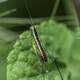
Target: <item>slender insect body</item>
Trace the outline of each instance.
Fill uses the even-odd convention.
[[[32,34],[36,45],[36,49],[37,48],[39,52],[38,55],[40,56],[41,60],[43,63],[41,64],[45,65],[45,66],[44,66],[46,70],[44,71],[47,72],[49,71],[46,69],[46,65],[45,64],[44,62],[47,62],[47,57],[46,52],[45,52],[43,47],[42,46],[38,36],[38,34],[36,30],[35,25],[34,26],[33,22],[29,9],[27,4],[25,4],[26,3],[28,2],[24,0],[25,8],[26,8],[27,11],[30,18],[31,24],[32,25],[31,28]],[[61,78],[61,80],[63,80],[63,78],[59,68],[56,62],[55,63],[55,64],[57,68]],[[52,62],[54,61],[52,60],[51,58]],[[45,78],[43,79],[45,80]]]
[[[47,57],[45,52],[42,46],[38,37],[38,34],[35,28],[35,27],[32,26],[31,28],[33,35],[36,45],[36,46],[38,49],[40,54],[39,55],[43,62],[46,62],[47,61]]]
[[[38,37],[38,36],[35,26],[33,22],[32,17],[29,10],[28,5],[29,4],[25,4],[26,3],[28,2],[24,0],[24,3],[25,7],[27,11],[30,18],[31,25],[32,25],[31,29],[33,34],[33,38],[34,38],[36,44],[39,51],[39,54],[43,62],[47,61],[46,53],[45,52],[42,46]]]

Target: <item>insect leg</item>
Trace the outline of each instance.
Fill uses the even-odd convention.
[[[64,80],[59,67],[57,63],[56,59],[53,55],[53,57],[49,55],[48,54],[49,58],[53,61],[51,62],[54,62],[58,71],[61,78],[61,80]],[[54,59],[53,60],[53,58],[54,58]]]

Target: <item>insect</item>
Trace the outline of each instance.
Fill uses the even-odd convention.
[[[47,53],[43,47],[40,40],[35,26],[33,22],[32,17],[28,7],[28,4],[26,4],[28,2],[24,0],[24,4],[30,18],[30,22],[31,22],[31,28],[30,29],[31,29],[32,35],[33,36],[36,45],[36,47],[38,49],[38,54],[41,61],[41,62],[43,65],[44,68],[46,69],[46,71],[44,71],[44,73],[47,73],[48,71],[47,71],[46,64],[45,63],[48,61],[48,57],[53,61],[53,60],[50,55],[45,54]],[[57,68],[58,72],[59,72],[61,79],[61,80],[63,80],[63,78],[61,72],[57,64],[57,62],[54,56],[54,62]],[[42,79],[45,80],[45,78]],[[44,75],[44,74],[43,75]],[[44,77],[44,76],[43,76]]]

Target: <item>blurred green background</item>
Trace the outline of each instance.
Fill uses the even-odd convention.
[[[19,34],[26,30],[30,25],[29,17],[26,9],[25,8],[24,3],[23,1],[25,0],[0,0],[0,80],[6,80],[6,58],[9,52],[12,48],[12,46],[17,38],[18,38]],[[28,4],[28,6],[30,10],[33,20],[34,24],[38,24],[43,21],[47,19],[48,18],[52,18],[56,20],[57,21],[65,23],[69,28],[74,29],[72,28],[76,29],[75,28],[78,24],[77,22],[76,24],[77,18],[77,14],[75,14],[75,10],[72,5],[71,7],[71,2],[67,0],[27,0]]]

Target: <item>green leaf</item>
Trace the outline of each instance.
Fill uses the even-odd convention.
[[[61,78],[55,65],[52,60],[48,56],[48,61],[44,64],[44,63],[42,64],[38,56],[35,52],[37,51],[36,45],[35,46],[34,40],[31,34],[31,33],[30,29],[29,31],[25,31],[25,32],[21,34],[19,38],[16,42],[13,49],[12,50],[9,54],[7,58],[7,80],[40,80],[45,78],[45,80],[61,80]],[[46,54],[53,57],[54,56],[59,60],[57,61],[59,66],[61,70],[62,75],[64,79],[64,80],[68,80],[68,77],[70,73],[67,69],[69,67],[64,67],[67,66],[68,59],[70,55],[69,56],[70,49],[72,45],[73,39],[72,32],[67,29],[66,25],[59,23],[56,22],[52,20],[48,20],[50,21],[45,21],[39,25],[36,26],[36,28],[38,32],[40,39],[44,48],[49,52]],[[44,71],[46,72],[47,70],[47,73],[44,73]],[[36,51],[34,51],[34,49],[35,48]],[[34,46],[34,48],[32,47]],[[44,69],[43,67],[44,66]]]

